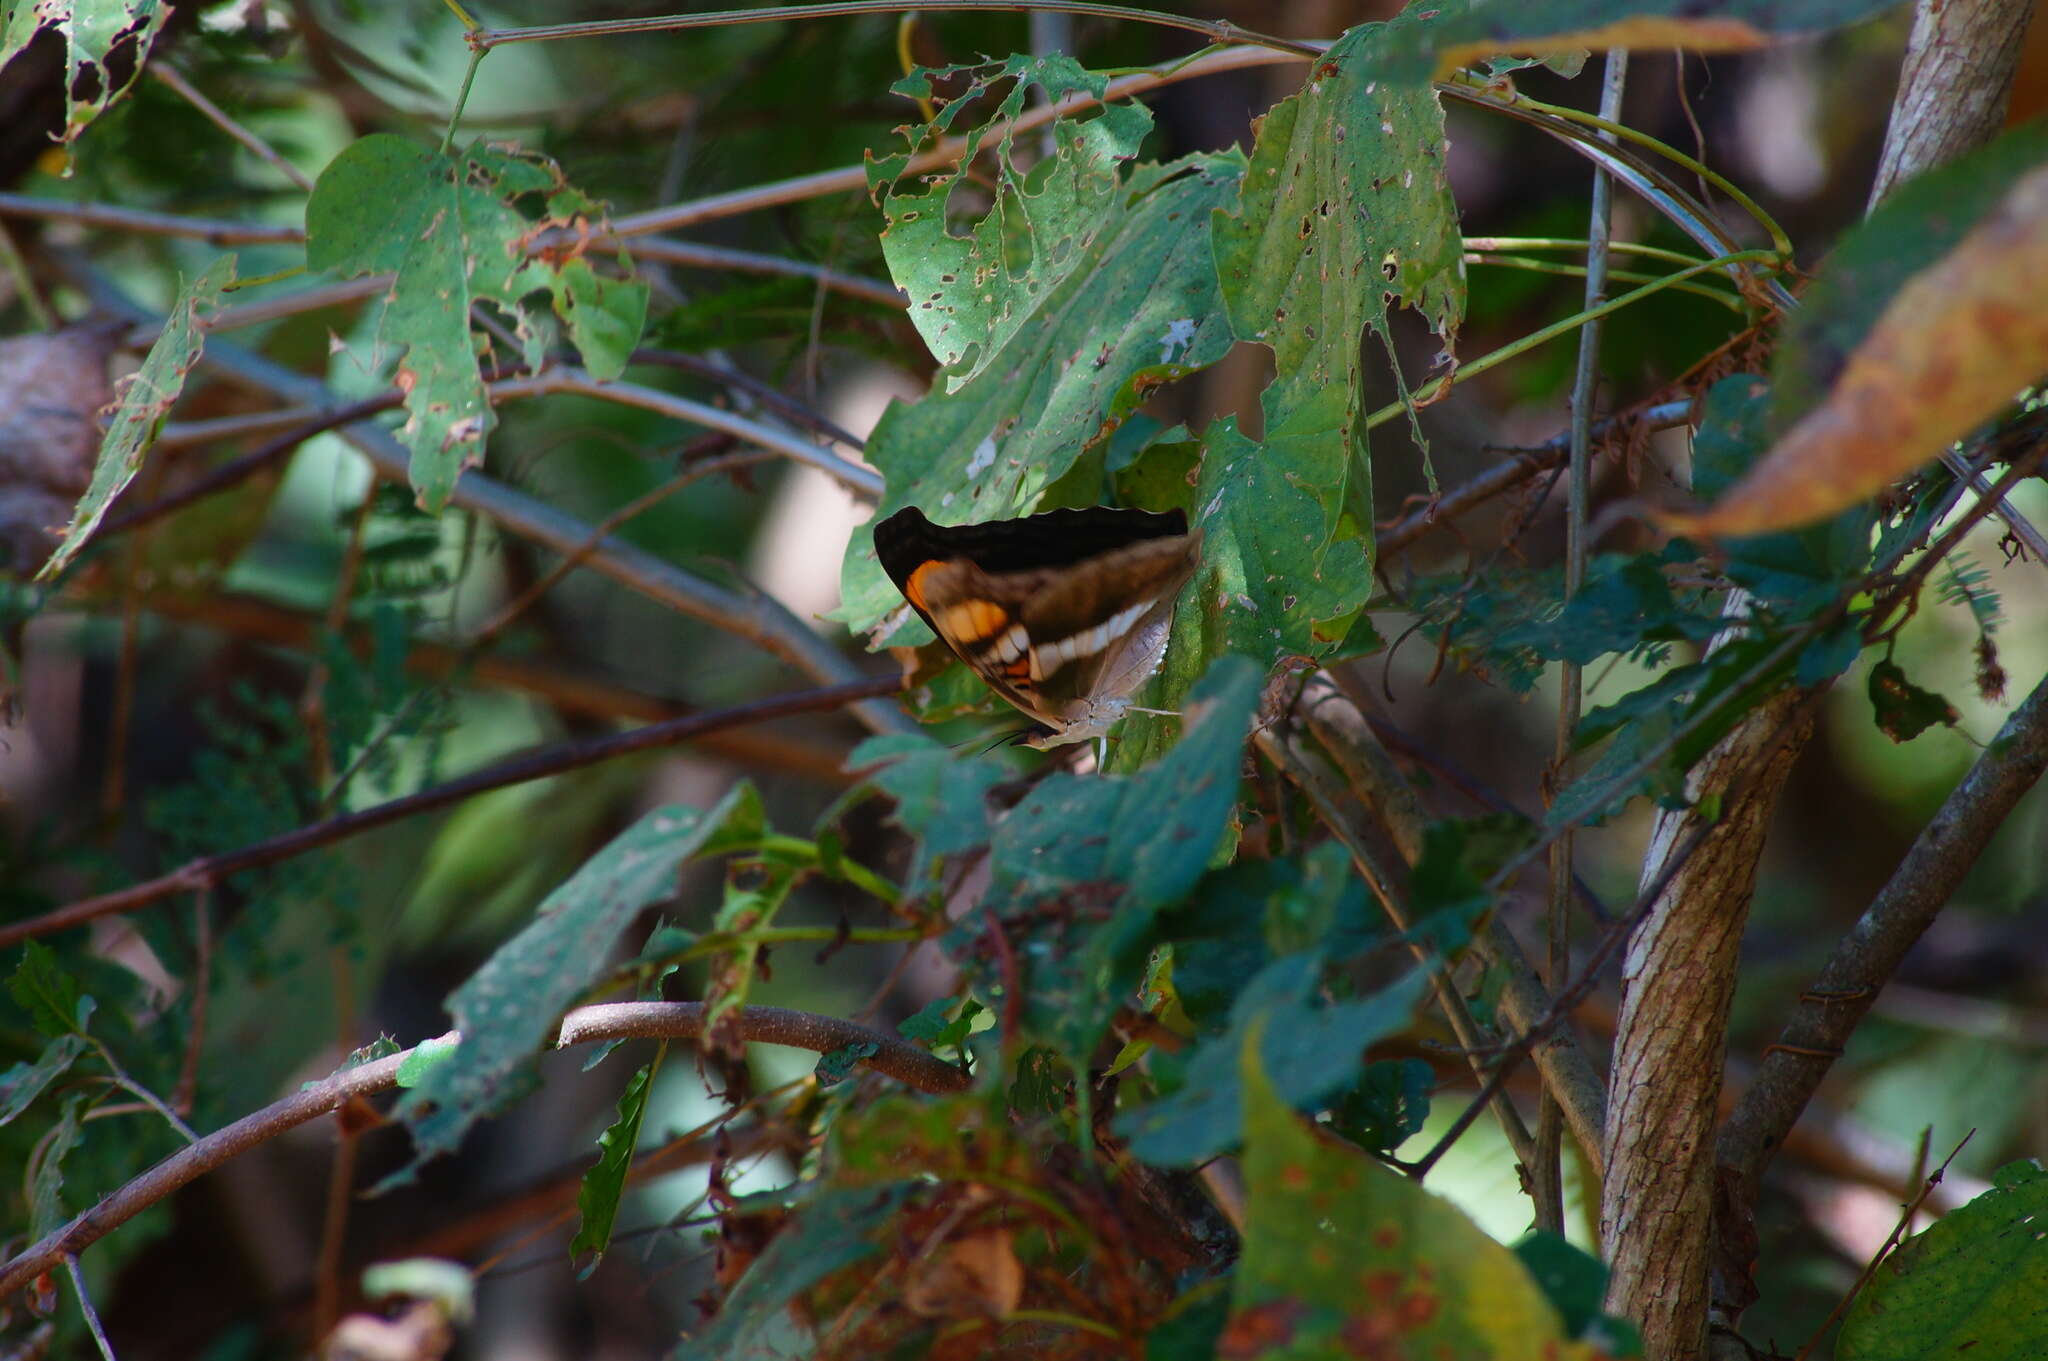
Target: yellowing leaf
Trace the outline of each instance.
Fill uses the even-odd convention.
[[[1950,253],[1902,287],[1843,368],[1825,401],[1797,422],[1734,488],[1703,513],[1664,517],[1677,532],[1744,536],[1811,523],[1853,505],[1931,458],[1998,410],[2048,370],[2048,165],[2021,177],[2000,203]]]
[[[1319,1358],[1335,1356],[1486,1357],[1496,1361],[1584,1361],[1599,1354],[1590,1344],[1566,1340],[1560,1317],[1519,1259],[1448,1202],[1305,1123],[1278,1095],[1261,1065],[1255,1034],[1243,1046],[1247,1219],[1230,1320],[1217,1344],[1218,1358]]]

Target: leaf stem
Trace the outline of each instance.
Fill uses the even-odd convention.
[[[442,154],[446,156],[450,151],[479,67],[489,48],[472,44],[470,55],[440,148]],[[474,24],[451,0],[445,0],[470,27],[472,34],[476,31]]]
[[[1483,265],[1522,269],[1530,272],[1570,277],[1583,277],[1586,272],[1585,266],[1522,256],[1468,250],[1464,258],[1467,265]],[[1687,282],[1674,285],[1674,291],[1709,299],[1740,314],[1746,310],[1741,298],[1730,291],[1708,284]],[[1610,269],[1606,272],[1609,279],[1629,283],[1652,282],[1664,276],[1635,271]]]

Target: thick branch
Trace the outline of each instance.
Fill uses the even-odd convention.
[[[1955,158],[1989,140],[2003,123],[2023,42],[2034,6],[2032,0],[1975,0],[1961,5],[1950,0],[1923,0],[1916,8],[1884,145],[1869,202],[1874,208],[1898,183]]]
[[[414,1051],[409,1050],[348,1069],[308,1086],[177,1151],[0,1268],[1,1300],[182,1187],[242,1153],[349,1102],[395,1086],[400,1066]],[[954,1092],[968,1085],[968,1074],[895,1035],[836,1018],[773,1007],[753,1006],[738,1009],[729,1020],[743,1040],[828,1052],[855,1044],[874,1044],[875,1053],[862,1061],[871,1068],[924,1092]],[[707,1005],[701,1002],[604,1004],[580,1008],[563,1017],[556,1048],[629,1038],[691,1039],[702,1035]],[[440,1044],[461,1038],[453,1031],[430,1043]]]
[[[541,749],[404,797],[293,830],[234,850],[193,860],[170,874],[72,903],[33,918],[0,925],[0,949],[109,915],[129,911],[185,891],[211,886],[229,875],[279,862],[379,827],[464,800],[485,791],[543,778],[632,753],[682,742],[716,729],[798,713],[839,707],[860,699],[893,693],[902,687],[900,678],[891,674],[650,724],[627,732]]]
[[[1834,951],[1790,1019],[1719,1136],[1718,1160],[1752,1196],[1767,1164],[1832,1066],[1833,1060],[1907,954],[1947,902],[2018,802],[2048,772],[2048,677],[2043,680],[2007,720],[1996,737],[1915,840],[1883,888]]]

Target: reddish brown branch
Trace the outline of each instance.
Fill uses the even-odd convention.
[[[105,916],[136,909],[184,891],[211,886],[232,874],[273,864],[367,831],[498,788],[528,782],[641,751],[682,742],[717,729],[799,713],[836,708],[860,700],[892,694],[902,687],[900,677],[892,675],[858,680],[655,723],[628,732],[546,748],[484,768],[472,774],[374,807],[322,821],[234,850],[194,860],[170,873],[120,890],[76,901],[37,917],[0,926],[0,949]]]
[[[314,1083],[179,1150],[0,1267],[1,1300],[189,1183],[246,1151],[347,1103],[393,1087],[410,1050],[348,1069]],[[743,1007],[727,1021],[744,1042],[786,1045],[824,1053],[854,1044],[875,1045],[875,1052],[861,1062],[922,1092],[950,1092],[964,1089],[970,1078],[957,1068],[894,1034],[835,1018],[774,1007]],[[707,1005],[701,1002],[604,1004],[579,1008],[562,1018],[556,1048],[628,1038],[693,1039],[703,1033]],[[461,1038],[457,1031],[430,1043],[443,1044]]]

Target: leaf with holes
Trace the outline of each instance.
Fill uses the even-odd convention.
[[[904,605],[874,557],[871,525],[905,505],[916,505],[940,523],[975,522],[1027,514],[1054,483],[1087,481],[1098,489],[1075,497],[1080,504],[1103,500],[1102,458],[1112,434],[1157,387],[1219,361],[1232,342],[1222,313],[1209,243],[1210,214],[1234,197],[1241,160],[1228,153],[1139,168],[1102,212],[1102,220],[1070,269],[1006,339],[999,364],[948,393],[935,389],[915,405],[892,404],[867,443],[866,457],[886,478],[886,491],[873,521],[856,532],[846,554],[839,617],[855,632],[874,627]],[[929,641],[929,630],[912,617],[879,640],[907,646]]]
[[[103,438],[90,483],[59,544],[37,575],[39,580],[54,578],[85,544],[112,502],[135,476],[156,433],[182,393],[186,379],[197,363],[204,345],[202,313],[214,309],[223,290],[235,279],[236,256],[221,256],[195,279],[183,283],[163,328],[138,371],[122,385],[117,406]]]
[[[487,304],[509,317],[532,363],[546,344],[545,330],[525,306],[526,296],[546,289],[595,377],[616,377],[641,330],[648,296],[644,283],[598,278],[576,243],[530,254],[540,234],[555,227],[584,226],[590,202],[566,186],[552,161],[479,143],[446,155],[392,134],[374,134],[349,145],[323,172],[307,205],[307,266],[345,278],[391,272],[396,280],[377,305],[375,363],[396,360],[396,384],[404,396],[408,420],[398,433],[412,453],[411,478],[423,507],[436,511],[445,504],[462,469],[479,462],[493,418],[479,366],[471,308]],[[533,195],[544,201],[535,216],[521,206]]]
[[[52,28],[62,37],[66,49],[63,86],[66,115],[61,140],[67,147],[93,119],[124,95],[142,71],[149,48],[172,14],[173,7],[162,0],[0,0],[0,71],[44,28]],[[111,60],[117,55],[130,66],[126,80],[117,83]]]

